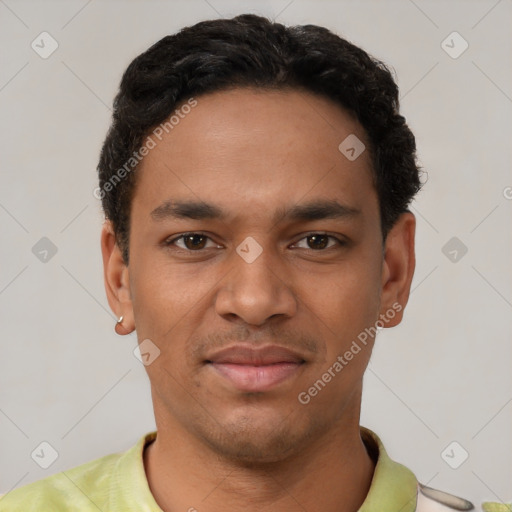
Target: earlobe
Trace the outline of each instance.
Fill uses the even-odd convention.
[[[106,220],[103,225],[101,235],[101,247],[104,271],[104,281],[107,299],[112,310],[121,320],[116,323],[115,328],[116,333],[120,335],[125,335],[130,333],[135,329],[130,289],[129,274],[129,270],[123,260],[121,251],[116,242],[114,231],[110,220]]]
[[[408,300],[415,267],[415,232],[416,220],[414,215],[410,212],[404,212],[398,219],[389,232],[386,241],[382,272],[381,307],[380,315],[385,315],[389,319],[385,326],[391,327],[398,325],[402,319],[404,310]],[[394,315],[388,315],[392,310]]]
[[[129,334],[133,332],[134,328],[127,328],[124,324],[124,316],[121,316],[117,321],[114,328],[115,332],[119,335],[125,335]]]

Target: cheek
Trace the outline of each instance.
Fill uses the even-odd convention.
[[[305,313],[312,318],[319,328],[318,334],[324,337],[328,356],[331,359],[344,352],[359,335],[375,323],[378,318],[380,305],[380,269],[378,260],[372,261],[361,259],[357,262],[342,266],[325,275],[320,279],[316,276],[314,285],[309,284],[305,286],[302,298],[305,308]]]
[[[191,334],[194,327],[198,325],[198,317],[204,315],[211,297],[211,292],[218,278],[211,270],[204,269],[199,273],[199,266],[187,265],[172,265],[164,258],[158,255],[152,258],[141,259],[134,263],[133,272],[133,291],[132,298],[137,332],[139,339],[155,339],[157,344],[167,345],[174,343],[179,339],[186,339]]]
[[[380,298],[380,268],[379,261],[354,257],[349,261],[345,262],[337,267],[333,267],[331,271],[322,275],[310,276],[305,280],[304,293],[309,295],[311,302],[317,304],[318,309],[331,317],[334,322],[338,319],[351,319],[351,325],[366,317],[371,318],[378,313]]]
[[[373,347],[374,339],[369,328],[374,325],[378,318],[379,304],[379,295],[374,276],[368,276],[366,282],[358,278],[354,272],[344,278],[340,277],[332,281],[328,291],[316,296],[315,315],[310,315],[318,326],[317,335],[325,347],[325,353],[312,368],[312,378],[309,379],[308,388],[315,387],[318,379],[328,379],[328,383],[318,395],[319,399],[316,406],[320,408],[337,403],[342,407],[347,396],[357,389],[369,361]],[[340,409],[333,408],[332,414],[336,414]]]

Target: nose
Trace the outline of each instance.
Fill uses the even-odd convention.
[[[234,251],[231,257],[231,269],[222,281],[215,299],[215,307],[217,314],[230,320],[241,319],[247,324],[258,326],[264,325],[270,318],[281,316],[286,319],[294,316],[297,310],[297,301],[290,287],[290,274],[284,267],[284,263],[277,252],[265,247],[260,255],[253,261],[246,260]]]

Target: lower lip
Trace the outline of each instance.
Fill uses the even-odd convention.
[[[267,365],[257,366],[228,363],[211,363],[212,367],[222,376],[226,378],[237,388],[242,391],[251,392],[259,392],[268,390],[289,378],[295,374],[302,367],[301,363],[284,362]]]

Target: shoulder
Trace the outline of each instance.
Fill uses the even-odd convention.
[[[474,505],[469,501],[463,498],[438,490],[426,486],[418,482],[417,506],[415,512],[444,512],[463,511],[467,511],[474,510]]]
[[[108,498],[108,492],[104,491],[108,488],[115,464],[122,454],[117,453],[108,455],[26,485],[13,490],[0,496],[0,512],[33,512],[43,510],[51,510],[55,512],[67,511],[71,509],[86,512],[90,511],[107,510],[105,502]]]

